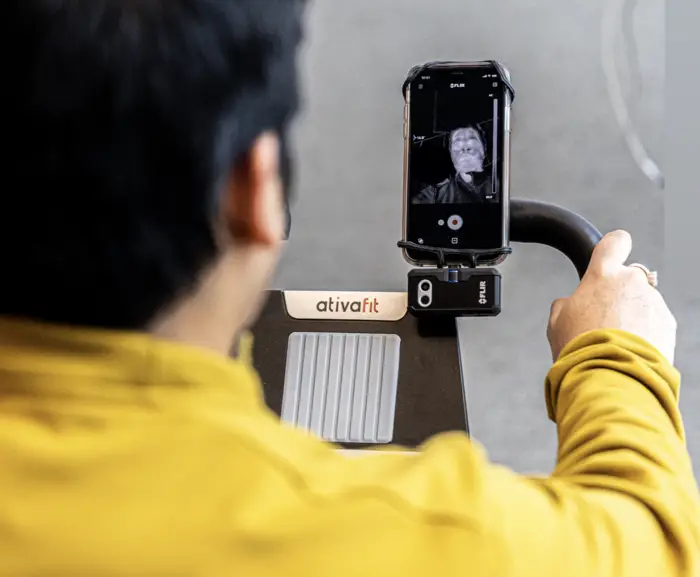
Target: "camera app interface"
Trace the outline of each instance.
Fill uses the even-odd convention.
[[[502,138],[506,111],[505,88],[496,70],[485,68],[462,68],[427,72],[419,75],[410,85],[410,102],[409,137],[407,240],[426,246],[461,249],[496,249],[501,248],[503,236],[503,210],[501,182],[504,145]],[[410,255],[420,260],[421,255]]]

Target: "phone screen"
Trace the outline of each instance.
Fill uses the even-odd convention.
[[[508,112],[507,89],[495,67],[486,65],[477,67],[457,67],[429,69],[418,75],[410,84],[410,105],[408,109],[407,164],[406,240],[430,247],[481,250],[502,248],[504,244],[504,213],[507,209],[508,195],[503,169],[506,162],[506,116]],[[408,257],[418,261],[426,261],[426,254],[408,250]]]

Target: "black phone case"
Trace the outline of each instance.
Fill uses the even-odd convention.
[[[406,242],[404,237],[403,246],[405,258],[412,264],[445,266],[448,260],[454,265],[478,266],[482,264],[493,266],[502,262],[510,252],[509,245],[509,224],[508,220],[510,199],[510,188],[502,195],[506,204],[504,211],[505,242],[503,247],[489,251],[465,249],[461,251],[431,247],[425,247]],[[495,69],[510,95],[510,106],[515,99],[515,91],[504,66],[496,60],[489,60],[478,62],[466,62],[436,61],[414,66],[409,70],[402,87],[402,92],[405,101],[408,87],[419,75],[432,68],[446,66],[482,65]],[[408,103],[406,103],[404,118],[404,139],[408,138]],[[405,198],[404,211],[409,210],[409,199]],[[436,255],[434,260],[429,255]],[[403,193],[408,195],[408,190]],[[511,130],[508,126],[506,130]],[[436,254],[439,250],[441,254]],[[424,254],[424,258],[419,257]]]

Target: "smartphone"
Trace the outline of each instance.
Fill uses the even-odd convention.
[[[505,260],[509,241],[509,202],[511,85],[508,70],[497,62],[465,62],[461,63],[435,63],[413,69],[405,88],[404,137],[404,179],[403,240],[427,247],[451,249],[447,260],[450,264],[467,265],[473,261],[468,251],[480,251],[479,265],[493,266]],[[419,266],[435,266],[438,261],[437,255],[405,247],[404,256],[409,263]]]

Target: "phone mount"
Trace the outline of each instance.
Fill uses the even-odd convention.
[[[469,431],[466,370],[461,363],[460,349],[465,350],[468,328],[456,334],[456,318],[500,311],[500,302],[483,302],[484,279],[494,281],[493,293],[486,293],[500,296],[500,273],[494,269],[481,268],[445,269],[412,270],[408,277],[408,292],[269,291],[267,302],[252,330],[255,341],[253,361],[261,379],[267,404],[285,422],[351,450],[391,443],[414,448],[435,434],[456,430]],[[543,244],[560,251],[572,261],[580,277],[585,273],[593,250],[601,237],[600,232],[584,218],[562,207],[540,202],[514,199],[511,203],[510,237],[513,242]],[[415,300],[423,296],[420,286],[427,279],[433,283],[433,299],[440,290],[442,302],[467,298],[474,308],[464,308],[464,299],[436,314],[431,314]]]
[[[492,260],[494,256],[504,256],[512,253],[512,247],[506,247],[497,252],[493,250],[469,250],[449,249],[426,246],[411,242],[399,241],[398,247],[437,256],[436,268],[419,268],[408,272],[408,311],[420,320],[419,331],[423,334],[454,334],[456,325],[447,321],[462,317],[498,316],[501,311],[501,273],[495,268],[478,268],[482,257]],[[511,234],[515,242],[532,242],[549,245],[568,255],[575,265],[580,276],[584,274],[592,250],[589,240],[600,237],[600,233],[587,221],[578,215],[555,205],[531,201],[515,200],[512,207]],[[466,261],[466,266],[450,265],[447,258],[451,255],[459,256],[460,263]]]

